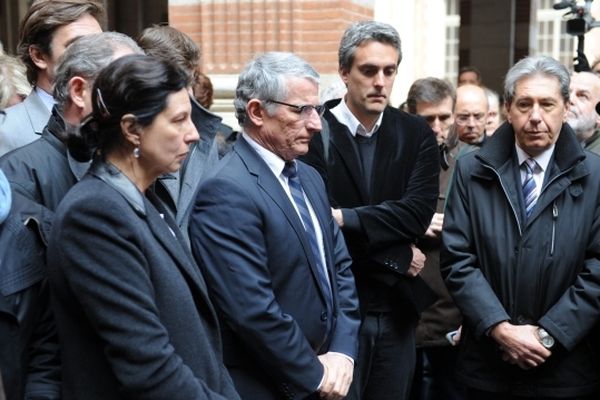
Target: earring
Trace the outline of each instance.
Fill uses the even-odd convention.
[[[136,146],[133,151],[133,155],[136,159],[140,157],[140,150],[139,146]]]

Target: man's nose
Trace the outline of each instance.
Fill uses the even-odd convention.
[[[307,129],[312,130],[321,131],[322,127],[321,119],[317,111],[313,108],[306,122],[306,125]]]
[[[375,79],[374,84],[377,86],[384,86],[385,78],[384,72],[382,69],[380,72],[379,70],[375,76]]]
[[[529,118],[531,122],[537,122],[541,121],[541,110],[539,104],[534,104],[532,108],[532,111]]]

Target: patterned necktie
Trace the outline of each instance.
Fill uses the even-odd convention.
[[[282,174],[288,178],[288,183],[293,200],[296,205],[302,220],[309,243],[317,265],[317,276],[326,298],[328,312],[331,316],[332,306],[332,296],[329,281],[326,274],[326,270],[321,257],[318,244],[316,232],[305,200],[303,191],[300,180],[297,174],[296,165],[292,162],[286,162]]]
[[[536,183],[533,175],[537,164],[535,160],[531,158],[527,158],[523,163],[525,169],[526,175],[522,185],[522,189],[525,203],[526,216],[529,218],[538,198],[538,193],[536,189]]]

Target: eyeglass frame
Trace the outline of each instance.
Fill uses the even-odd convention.
[[[327,108],[323,105],[314,105],[310,104],[302,105],[296,105],[279,101],[269,99],[265,102],[282,105],[295,109],[299,113],[301,117],[307,118],[310,114],[310,110],[314,110],[319,115],[317,116],[322,117]]]
[[[476,122],[480,123],[482,122],[486,122],[487,113],[478,113],[476,114],[470,113],[468,114],[458,114],[454,119],[456,124],[459,125],[463,126],[467,124],[470,120],[472,117]],[[479,117],[477,116],[480,115]]]

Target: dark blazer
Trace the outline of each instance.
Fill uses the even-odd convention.
[[[97,162],[86,177],[71,190],[58,207],[48,249],[48,273],[60,344],[63,367],[63,399],[70,399],[207,399],[238,399],[231,380],[222,362],[220,338],[216,316],[208,298],[203,279],[182,242],[174,222],[163,210],[164,220],[152,203],[159,202],[152,193],[145,198],[127,178],[112,165]]]
[[[387,106],[384,112],[381,125],[377,132],[377,140],[373,164],[370,191],[366,186],[359,157],[348,128],[339,122],[331,112],[326,112],[325,119],[329,132],[328,152],[324,155],[322,138],[317,134],[313,139],[305,160],[320,170],[326,179],[331,203],[344,212],[344,225],[342,229],[353,260],[353,268],[363,311],[374,296],[381,296],[383,292],[391,292],[389,303],[393,310],[398,311],[406,322],[412,312],[413,319],[435,298],[420,278],[409,278],[405,275],[412,259],[411,244],[424,234],[435,211],[438,195],[439,153],[434,134],[422,119]],[[340,100],[328,102],[327,107],[334,107]]]
[[[36,140],[42,132],[47,123],[51,113],[38,95],[34,88],[24,101],[6,109],[6,118],[0,127],[0,156],[12,150]]]
[[[330,351],[339,352],[355,358],[357,353],[358,307],[353,278],[350,268],[351,262],[340,232],[331,215],[324,186],[316,171],[302,163],[298,164],[298,172],[306,194],[316,213],[322,230],[328,270],[333,289],[334,305],[333,315],[327,315],[323,292],[317,282],[317,266],[304,232],[302,223],[280,183],[266,164],[244,138],[236,142],[232,152],[225,156],[215,172],[201,184],[190,224],[191,245],[197,260],[204,272],[214,301],[224,320],[225,362],[243,399],[302,399],[316,392],[324,371],[316,355]]]

